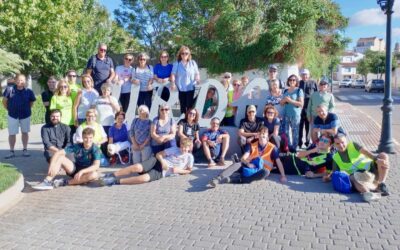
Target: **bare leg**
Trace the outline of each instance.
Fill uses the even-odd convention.
[[[225,135],[222,139],[222,149],[221,158],[224,159],[228,150],[229,146],[229,144],[230,138],[228,134],[226,137]]]
[[[204,155],[206,156],[207,160],[211,160],[211,155],[209,147],[206,142],[203,142],[203,147]]]
[[[377,166],[378,170],[378,184],[384,182],[385,182],[389,169],[389,160],[388,155],[384,153],[380,153],[378,156]],[[382,160],[384,161],[381,161]]]
[[[29,134],[27,133],[22,133],[21,137],[23,146],[23,149],[27,149],[27,146],[29,138]]]
[[[361,193],[369,192],[370,190],[366,187],[363,185],[362,185],[356,181],[355,180],[354,176],[352,174],[350,177],[351,182],[354,186],[357,191]]]
[[[150,176],[148,174],[144,174],[142,175],[136,176],[125,178],[120,179],[120,184],[124,185],[126,184],[130,185],[135,184],[141,184],[146,183],[150,181]]]
[[[143,168],[141,164],[139,163],[137,163],[125,168],[123,168],[115,172],[114,171],[114,176],[118,177],[122,176],[126,176],[135,173],[139,173],[143,172]]]
[[[74,178],[75,179],[70,179],[68,182],[69,185],[78,185],[90,182],[91,181],[96,180],[99,176],[97,172],[95,171],[93,172],[92,172],[84,174],[77,180]]]
[[[71,160],[64,156],[61,156],[53,160],[56,161],[52,164],[54,164],[55,171],[53,171],[57,174],[53,175],[52,176],[49,172],[45,179],[49,180],[47,181],[52,181],[54,178],[59,172],[62,167],[67,173],[72,173],[75,167],[73,162]]]
[[[16,139],[16,135],[9,135],[8,139],[9,141],[10,150],[13,151],[15,147]]]

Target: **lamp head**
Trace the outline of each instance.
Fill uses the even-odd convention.
[[[386,12],[388,8],[389,4],[389,1],[391,0],[377,0],[378,5],[380,6],[381,10]]]

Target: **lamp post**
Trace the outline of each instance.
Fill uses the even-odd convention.
[[[382,121],[381,136],[379,145],[378,152],[393,153],[395,152],[394,148],[394,144],[392,138],[392,115],[393,105],[392,107],[393,100],[391,94],[391,67],[392,69],[391,60],[391,16],[393,12],[393,5],[395,0],[376,0],[382,10],[387,15],[386,34],[386,50],[385,79],[384,94],[383,105],[381,109],[383,114]]]

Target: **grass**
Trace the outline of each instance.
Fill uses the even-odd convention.
[[[42,102],[41,97],[39,94],[37,97],[36,95],[36,100],[32,108],[31,124],[43,124],[44,122],[45,113],[45,109]],[[0,112],[0,129],[4,129],[8,127],[7,116],[8,118],[7,112],[1,103]],[[2,100],[2,98],[0,98],[0,103]]]
[[[19,176],[19,172],[16,168],[16,167],[10,164],[2,163],[0,163],[0,193],[1,193],[11,186],[17,181]]]

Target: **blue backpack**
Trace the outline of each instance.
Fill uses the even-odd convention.
[[[352,192],[352,186],[349,175],[346,172],[336,171],[331,175],[332,182],[334,189],[340,193],[345,193],[347,194]]]
[[[263,163],[263,159],[260,157],[258,157],[254,159],[249,163],[256,165],[255,166],[254,168],[250,168],[246,166],[244,166],[242,167],[242,171],[241,173],[243,177],[249,177],[255,174],[264,169]]]

